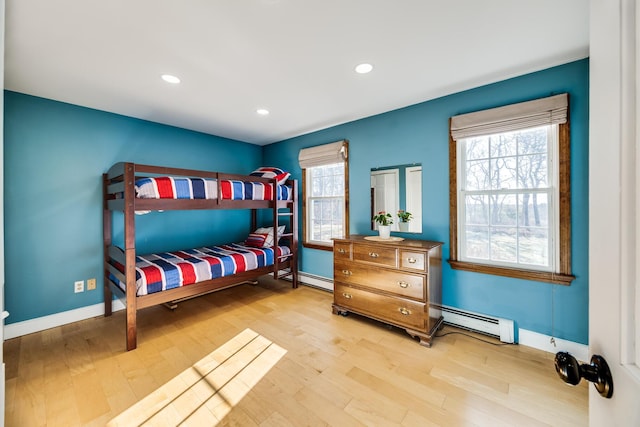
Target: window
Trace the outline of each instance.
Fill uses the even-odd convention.
[[[570,219],[570,181],[569,126],[567,118],[568,96],[564,95],[453,117],[451,121],[450,155],[451,181],[451,239],[450,262],[451,268],[569,285],[574,278],[571,274]]]
[[[300,166],[302,167],[303,187],[303,246],[321,249],[332,250],[332,239],[338,237],[345,237],[348,233],[348,165],[347,158],[348,144],[346,140],[301,150],[299,157]]]
[[[554,208],[557,198],[553,169],[553,155],[557,133],[557,124],[520,131],[462,139],[458,144],[460,162],[458,167],[460,179],[458,199],[459,221],[464,232],[460,236],[460,260],[472,262],[492,262],[499,265],[554,271],[556,251],[551,230],[555,229]]]

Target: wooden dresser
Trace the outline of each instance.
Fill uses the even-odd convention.
[[[405,329],[408,334],[415,338],[419,338],[421,344],[430,348],[432,338],[441,326],[443,319],[441,312],[441,251],[442,243],[422,240],[383,241],[366,240],[364,236],[353,235],[343,239],[334,239],[334,294],[333,313],[345,315],[349,312],[360,314]]]

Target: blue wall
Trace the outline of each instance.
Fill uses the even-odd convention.
[[[102,302],[101,174],[118,160],[179,167],[246,173],[261,165],[276,165],[290,170],[294,178],[301,179],[297,158],[299,149],[347,138],[350,142],[350,227],[353,234],[369,234],[369,169],[398,164],[421,163],[423,167],[423,233],[414,237],[444,242],[444,260],[449,254],[448,118],[454,115],[566,92],[570,94],[572,169],[572,264],[576,280],[568,287],[453,270],[443,262],[443,303],[451,306],[515,320],[517,327],[585,344],[588,337],[588,60],[582,60],[294,138],[263,147],[11,92],[5,92],[5,257],[6,267],[5,306],[11,314],[6,323],[13,323]],[[137,218],[138,250],[147,252],[244,239],[248,230],[248,212],[158,212]],[[332,278],[332,253],[302,248],[300,260],[302,272]],[[73,281],[97,277],[99,290],[73,294]]]
[[[576,279],[569,287],[482,274],[452,270],[447,262],[443,262],[443,303],[450,306],[515,320],[517,327],[584,344],[588,342],[588,88],[589,63],[586,59],[444,97],[405,108],[337,126],[267,146],[264,152],[264,163],[278,165],[291,171],[294,178],[301,179],[301,171],[297,163],[298,151],[303,148],[348,138],[350,146],[350,230],[352,234],[370,234],[369,175],[371,168],[398,164],[421,163],[423,167],[423,233],[414,237],[444,242],[444,260],[449,257],[449,218],[448,121],[451,116],[566,92],[570,93],[572,225],[572,268]],[[304,248],[301,253],[301,271],[332,278],[332,257],[330,252]]]
[[[5,305],[10,314],[7,323],[18,322],[102,302],[102,225],[101,176],[113,163],[121,161],[247,174],[260,165],[263,148],[249,144],[7,91],[5,95],[4,176],[5,240],[6,270]],[[249,211],[190,211],[157,213],[137,217],[137,239],[139,252],[176,249],[214,243],[244,240],[249,230]],[[73,294],[73,281],[98,278],[98,290]],[[116,233],[121,234],[120,222],[116,222]]]

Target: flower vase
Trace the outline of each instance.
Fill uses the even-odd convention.
[[[399,227],[399,230],[402,232],[408,232],[409,230],[409,223],[408,221],[404,222],[402,221],[398,223]]]
[[[390,237],[391,226],[389,225],[379,225],[378,228],[379,233],[379,237],[382,239],[389,239]]]

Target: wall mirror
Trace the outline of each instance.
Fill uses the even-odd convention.
[[[399,232],[422,233],[422,169],[421,164],[405,164],[371,169],[371,217],[381,211],[389,212],[393,217],[393,223],[391,227],[391,231]],[[397,214],[401,210],[411,213],[411,219],[406,223],[401,222]],[[377,231],[377,223],[372,221],[372,229]]]

